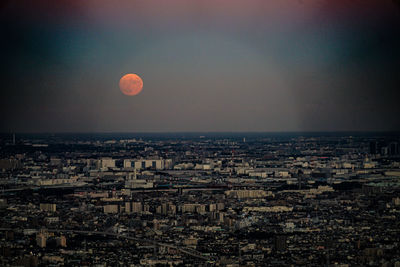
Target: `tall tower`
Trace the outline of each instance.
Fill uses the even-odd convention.
[[[17,144],[16,143],[16,137],[14,132],[13,134],[13,145]]]

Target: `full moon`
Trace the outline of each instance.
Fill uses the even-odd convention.
[[[122,93],[129,96],[133,96],[138,94],[142,91],[143,87],[143,82],[141,78],[137,75],[135,74],[126,74],[120,79],[119,84],[120,89]]]

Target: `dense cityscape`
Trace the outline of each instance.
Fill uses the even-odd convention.
[[[173,134],[41,134],[2,134],[0,141],[0,266],[302,266],[400,266],[400,167],[399,136],[395,134],[325,133],[283,134],[240,134],[179,133]]]
[[[129,266],[225,266],[229,267],[258,266],[312,266],[336,267],[367,266],[400,267],[400,48],[400,0],[245,0],[110,0],[14,1],[0,1],[2,75],[0,90],[0,267]]]

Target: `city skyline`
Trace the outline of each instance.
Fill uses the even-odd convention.
[[[199,135],[157,134],[137,136],[112,134],[26,135],[14,141],[0,136],[0,241],[0,266],[116,266],[167,266],[354,266],[399,266],[400,162],[400,140],[398,135],[354,134],[297,135],[229,134]]]

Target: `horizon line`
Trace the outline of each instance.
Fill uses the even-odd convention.
[[[87,131],[58,131],[50,132],[52,131],[34,132],[0,132],[0,135],[17,134],[65,134],[270,134],[293,133],[400,133],[400,130],[338,130],[334,131],[328,130],[323,130],[301,131],[292,131],[287,131],[135,131],[95,131],[91,132]]]

